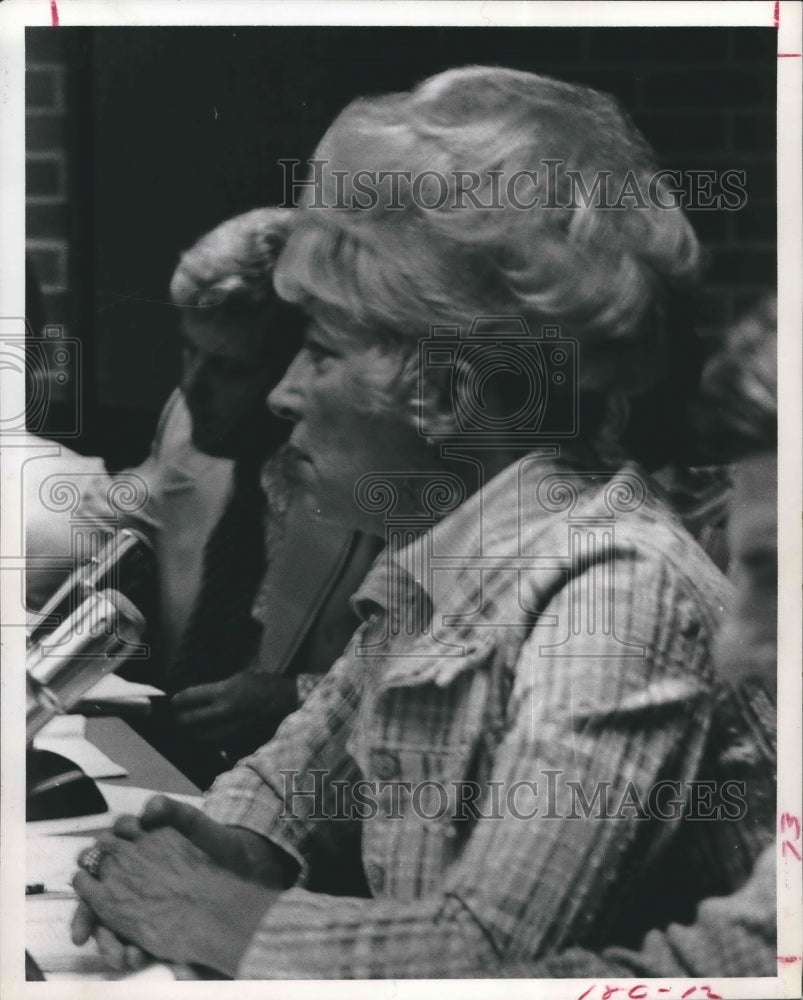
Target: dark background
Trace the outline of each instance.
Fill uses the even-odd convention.
[[[225,217],[284,198],[280,158],[306,159],[334,115],[355,95],[407,88],[434,71],[473,62],[518,67],[592,85],[617,96],[658,151],[661,165],[672,169],[746,170],[747,204],[737,212],[696,211],[690,216],[710,255],[704,325],[714,327],[731,321],[760,290],[775,283],[775,110],[776,32],[771,28],[576,28],[454,28],[209,27],[203,28],[28,28],[26,33],[27,247],[42,286],[47,320],[81,342],[82,416],[79,436],[64,441],[81,452],[101,454],[113,470],[143,459],[161,407],[178,378],[179,354],[175,316],[168,302],[168,284],[180,252]],[[68,389],[57,387],[44,431],[58,431]]]

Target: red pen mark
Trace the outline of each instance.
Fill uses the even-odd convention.
[[[647,986],[644,984],[638,984],[630,989],[627,995],[630,1000],[646,1000],[647,994]]]
[[[623,987],[615,987],[607,986],[603,995],[602,1000],[610,1000],[614,993],[618,992],[623,990]]]
[[[789,830],[793,831],[791,838],[787,838],[782,841],[782,857],[787,857],[787,852],[791,852],[798,861],[801,861],[801,854],[795,846],[792,841],[800,840],[801,834],[801,822],[799,817],[794,814],[787,813],[783,813],[780,818],[780,832],[782,834]]]
[[[696,991],[697,987],[692,987],[686,991],[682,995],[682,1000],[689,997]]]
[[[774,7],[774,27],[779,30],[780,22],[780,0],[776,0]],[[801,58],[801,53],[777,53],[777,58]]]
[[[704,985],[700,988],[706,990],[706,1000],[724,1000],[720,995],[713,993],[709,985]]]
[[[591,993],[592,993],[595,988],[596,984],[594,984],[582,994],[578,998],[578,1000],[582,1000],[586,997]]]
[[[59,26],[59,15],[58,11],[57,0],[51,0],[50,4],[51,16],[51,22],[53,27]]]
[[[796,963],[801,961],[801,956],[791,955],[778,955],[776,957],[778,962],[787,965]]]

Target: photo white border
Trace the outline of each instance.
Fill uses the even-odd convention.
[[[24,26],[51,25],[55,6],[60,25],[296,25],[615,26],[772,25],[779,16],[779,53],[803,52],[800,3],[790,2],[699,3],[589,2],[530,3],[369,0],[272,2],[265,0],[63,0],[9,0],[0,6],[0,317],[24,316],[25,183],[24,178]],[[803,303],[803,234],[801,104],[803,58],[778,58],[779,519],[779,598],[778,812],[803,816],[800,642],[803,625],[800,596],[802,535],[801,395]],[[24,877],[22,823],[24,814],[23,674],[8,667],[24,658],[24,630],[3,628],[2,715],[2,810],[0,818],[2,909],[0,924],[0,985],[5,999],[21,996],[87,998],[163,996],[308,997],[435,997],[576,1000],[592,980],[439,980],[427,985],[419,981],[284,982],[219,982],[160,984],[143,982],[93,983],[25,983],[23,977],[24,922],[21,904]],[[779,954],[801,955],[803,936],[801,865],[782,858],[778,838]],[[781,968],[777,979],[711,979],[710,986],[728,1000],[799,997],[801,962]],[[13,464],[4,461],[0,542],[4,568],[14,565],[20,549],[21,514]],[[2,608],[17,600],[19,582],[14,573],[2,572]],[[0,370],[0,391],[20,400],[22,379]],[[677,997],[697,980],[663,980]],[[613,995],[620,1000],[637,980],[616,980],[626,990]]]

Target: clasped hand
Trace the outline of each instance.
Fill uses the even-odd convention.
[[[232,977],[260,922],[283,888],[283,870],[270,843],[252,832],[219,824],[193,808],[158,795],[147,804],[141,816],[121,816],[110,833],[102,835],[96,843],[102,854],[96,877],[83,869],[76,872],[73,883],[80,900],[72,919],[72,940],[80,946],[93,935],[104,958],[115,969],[135,969],[145,964],[146,954],[169,962],[209,967]]]

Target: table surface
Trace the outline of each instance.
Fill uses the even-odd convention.
[[[199,795],[200,791],[193,783],[135,732],[121,719],[113,717],[87,718],[86,738],[117,763],[129,771],[128,777],[103,780],[114,783],[150,789],[161,792],[177,794]]]

